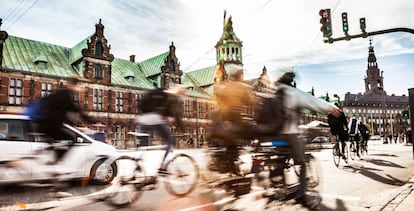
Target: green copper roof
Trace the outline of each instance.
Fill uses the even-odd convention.
[[[91,37],[93,35],[90,35],[80,42],[74,46],[70,49],[70,64],[71,64],[77,61],[82,58],[82,49],[87,48],[87,42]]]
[[[167,52],[140,62],[138,64],[141,68],[145,77],[148,77],[156,75],[161,73],[161,68],[164,64],[165,58],[168,56],[169,52],[168,50]]]
[[[132,62],[128,60],[120,59],[115,59],[112,63],[112,84],[124,86],[129,86],[137,88],[146,89],[150,89],[154,88],[151,82],[146,79],[142,73],[143,73],[143,71],[140,66],[136,63]]]
[[[214,84],[214,80],[216,67],[215,65],[213,66],[212,66],[196,70],[189,72],[186,73],[182,79],[182,83],[186,85],[188,84],[192,84],[201,87],[208,86]]]
[[[3,52],[3,70],[17,70],[29,73],[52,76],[69,77],[78,76],[70,64],[68,59],[69,53],[69,49],[65,47],[60,46],[27,39],[10,36],[5,42]],[[35,62],[42,60],[48,63],[44,66],[35,64]]]

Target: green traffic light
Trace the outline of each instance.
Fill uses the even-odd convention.
[[[344,26],[343,29],[344,31],[348,31],[348,27],[346,26]]]

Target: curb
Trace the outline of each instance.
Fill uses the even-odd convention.
[[[388,211],[395,210],[408,196],[412,193],[414,189],[414,184],[413,186],[414,181],[414,177],[412,177],[407,184],[403,186],[406,186],[403,190],[390,201],[383,207],[382,208],[381,210]]]

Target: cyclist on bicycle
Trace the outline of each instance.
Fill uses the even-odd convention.
[[[141,132],[148,133],[152,131],[156,131],[166,141],[167,145],[166,151],[164,155],[159,169],[159,173],[163,174],[167,173],[164,161],[166,160],[167,156],[175,143],[175,139],[171,134],[171,132],[168,126],[169,122],[169,117],[172,117],[177,125],[178,130],[184,131],[184,125],[182,119],[182,101],[181,97],[186,95],[186,89],[180,85],[176,85],[168,90],[157,88],[148,92],[144,97],[141,104],[141,109],[143,114],[138,117],[137,123]],[[148,139],[146,142],[148,143]]]
[[[360,124],[359,120],[357,120],[355,115],[353,115],[350,120],[348,125],[349,129],[349,135],[351,139],[351,140],[355,142],[357,155],[359,158],[360,156],[359,150],[360,146],[360,141],[359,134],[360,136],[359,129],[359,124]]]
[[[339,117],[335,117],[334,115],[330,114],[328,114],[328,123],[330,127],[331,134],[337,137],[337,138],[341,143],[341,148],[342,148],[341,152],[341,156],[346,160],[346,155],[342,152],[345,152],[346,143],[344,142],[348,141],[349,136],[348,131],[348,122],[344,113],[341,110],[341,113]],[[335,105],[339,108],[341,108],[339,104],[335,102]]]
[[[51,138],[49,144],[52,144],[53,140],[60,140],[64,134],[62,130],[64,122],[73,126],[77,120],[73,114],[78,114],[83,121],[87,123],[95,123],[96,121],[91,117],[82,112],[78,104],[74,102],[74,95],[81,94],[84,92],[84,87],[80,79],[74,77],[68,79],[68,85],[60,88],[51,94],[42,98],[36,102],[37,106],[32,112],[34,113],[29,115],[36,124],[38,132],[45,134]],[[55,160],[52,164],[58,163],[70,149],[74,145],[68,144],[66,149],[58,149],[54,148],[56,156]],[[36,115],[36,118],[31,117]]]
[[[208,131],[207,138],[212,142],[211,138],[215,138],[216,144],[225,148],[229,159],[237,160],[239,154],[238,149],[240,143],[240,139],[246,138],[248,136],[251,125],[249,121],[245,119],[245,114],[248,108],[255,106],[256,101],[252,87],[243,82],[243,68],[241,65],[229,64],[226,67],[229,78],[218,85],[215,90],[215,98],[217,102],[217,109],[213,115],[213,128]],[[236,173],[233,165],[228,167],[233,169],[227,169],[227,171]]]
[[[368,139],[369,141],[370,133],[370,132],[368,128],[365,124],[361,122],[358,126],[358,129],[360,133],[362,138],[361,142],[361,146],[365,147],[366,150]]]
[[[326,113],[330,113],[338,118],[342,111],[336,106],[313,96],[306,92],[300,90],[295,87],[296,85],[294,82],[295,75],[294,71],[290,70],[281,74],[281,75],[274,84],[279,88],[283,88],[285,93],[285,99],[284,106],[288,117],[280,133],[281,138],[282,137],[291,144],[293,157],[297,161],[298,161],[301,167],[300,172],[300,188],[298,193],[300,197],[298,201],[303,205],[311,208],[316,206],[315,201],[311,196],[305,195],[306,187],[307,189],[305,158],[304,153],[305,143],[299,139],[299,130],[298,126],[299,122],[299,110],[305,108],[317,112]]]

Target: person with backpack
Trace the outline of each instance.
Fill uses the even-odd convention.
[[[358,128],[359,128],[360,123],[357,119],[355,115],[353,115],[350,120],[348,124],[349,130],[349,136],[351,139],[351,140],[355,142],[356,148],[357,156],[360,157],[360,149],[359,151],[360,145],[360,133]]]
[[[161,165],[158,171],[161,174],[167,173],[165,164],[165,160],[172,148],[175,143],[175,140],[170,131],[169,126],[169,117],[172,117],[176,124],[179,131],[184,131],[184,125],[182,119],[182,104],[183,100],[181,98],[186,95],[186,89],[180,85],[176,85],[168,90],[164,90],[160,88],[156,88],[145,93],[141,102],[141,109],[142,113],[136,121],[138,125],[140,132],[147,133],[149,134],[152,130],[156,132],[167,142],[167,147],[164,155],[162,159]]]
[[[84,89],[81,80],[75,77],[67,79],[68,85],[60,88],[48,95],[32,103],[28,109],[28,115],[35,124],[38,132],[43,133],[52,138],[48,144],[52,144],[53,140],[61,140],[64,134],[62,130],[64,122],[70,125],[74,125],[74,119],[70,118],[77,114],[79,115],[80,119],[87,123],[94,123],[95,120],[82,112],[78,104],[74,102],[74,96],[78,94],[83,93]],[[55,149],[56,158],[54,163],[58,163],[70,149],[74,145],[68,144],[66,150]]]
[[[300,166],[300,187],[297,193],[300,197],[296,200],[306,207],[313,208],[318,205],[320,200],[314,196],[306,195],[305,192],[307,188],[305,155],[305,142],[299,138],[299,114],[301,109],[308,109],[315,112],[325,113],[326,114],[330,113],[336,117],[341,116],[341,110],[336,106],[313,96],[308,93],[296,88],[294,83],[295,71],[289,70],[282,73],[276,81],[275,86],[279,89],[283,89],[284,95],[284,99],[280,106],[282,106],[285,112],[284,123],[279,132],[278,138],[288,141],[291,146],[291,152],[294,159]]]

